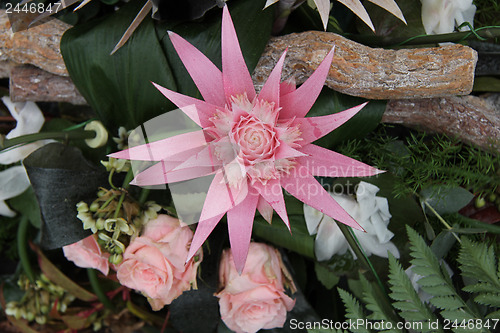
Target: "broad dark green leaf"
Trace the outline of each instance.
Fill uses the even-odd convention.
[[[328,289],[332,289],[339,282],[340,278],[340,277],[335,274],[330,270],[329,271],[328,267],[317,262],[315,262],[315,269],[316,275],[319,281]]]
[[[329,148],[345,140],[350,139],[361,138],[376,128],[380,121],[385,110],[386,105],[386,101],[378,101],[372,100],[365,107],[347,122],[324,137],[314,142],[314,143],[324,147]],[[366,102],[366,100],[361,98],[341,94],[326,87],[322,91],[319,97],[307,115],[309,117],[327,115],[340,112]]]
[[[203,52],[217,65],[221,64],[220,37],[222,9],[211,10],[199,21],[179,24],[172,22],[160,23],[156,28],[152,19],[147,17],[124,46],[113,55],[109,54],[144,3],[140,1],[132,1],[113,14],[75,27],[65,33],[61,42],[61,51],[72,80],[106,126],[114,132],[117,127],[135,128],[148,120],[175,108],[172,104],[158,92],[150,82],[157,83],[165,87],[187,95],[199,97],[198,91],[189,75],[180,61],[168,38],[168,30],[174,31],[189,41]],[[242,1],[234,0],[229,4],[232,17],[247,64],[251,71],[256,64],[266,44],[270,34],[273,17],[272,11],[262,11],[264,1]]]
[[[426,202],[435,209],[438,214],[449,214],[457,212],[466,205],[473,199],[474,195],[462,187],[457,186],[451,187],[444,185],[435,185],[424,188],[420,193],[423,201]],[[426,210],[427,214],[433,214],[428,210]]]
[[[309,235],[303,215],[289,215],[289,217],[291,228],[291,233],[280,219],[274,214],[272,224],[268,224],[262,217],[256,217],[253,228],[253,235],[270,242],[276,246],[282,247],[298,253],[309,258],[314,259],[314,237]]]
[[[67,68],[74,83],[105,125],[114,132],[117,127],[135,128],[147,120],[174,108],[172,104],[162,96],[150,82],[150,80],[171,89],[177,90],[169,66],[156,36],[153,21],[149,16],[144,20],[126,44],[112,56],[109,55],[120,38],[143,4],[141,1],[132,1],[114,13],[99,19],[75,26],[64,34],[61,41],[61,51]]]
[[[41,217],[40,208],[34,192],[32,187],[29,187],[25,192],[9,201],[10,206],[15,210],[22,213],[27,216],[33,226],[37,228],[41,228]]]

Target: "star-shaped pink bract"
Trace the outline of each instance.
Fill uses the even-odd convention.
[[[269,223],[274,209],[290,230],[282,188],[295,197],[338,221],[357,229],[363,229],[338,204],[313,176],[340,177],[367,176],[378,174],[379,170],[335,152],[311,143],[340,126],[364,107],[366,103],[336,114],[318,117],[305,117],[320,93],[332,62],[334,49],[330,51],[315,72],[297,89],[292,81],[279,83],[286,50],[281,57],[258,95],[244,61],[232,21],[227,6],[223,8],[222,29],[222,72],[202,53],[177,34],[170,32],[170,38],[183,63],[203,97],[204,101],[180,94],[155,84],[156,88],[203,129],[198,131],[183,134],[128,149],[109,155],[115,158],[160,162],[136,175],[134,184],[143,186],[171,183],[214,174],[201,212],[201,216],[190,248],[188,260],[195,254],[223,216],[227,213],[229,236],[236,267],[241,273],[247,256],[256,208]]]

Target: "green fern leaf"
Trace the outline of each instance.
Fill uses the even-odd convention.
[[[456,297],[452,296],[436,296],[432,298],[431,297],[430,301],[433,305],[441,309],[446,310],[451,310],[460,309],[463,305],[463,301],[460,299]]]
[[[395,320],[398,320],[394,313],[390,313],[391,309],[384,309],[383,303],[380,302],[380,298],[385,296],[377,296],[374,292],[375,288],[373,288],[368,280],[364,276],[360,274],[360,280],[363,290],[363,300],[366,304],[366,308],[373,312],[366,318],[374,320],[388,322],[392,323],[392,327],[395,329],[387,330],[384,332],[403,332],[394,328],[397,326]]]
[[[474,301],[480,304],[481,304],[494,307],[500,307],[500,293],[482,293],[480,294],[474,298]]]
[[[414,230],[407,226],[407,230],[411,246],[411,256],[415,259],[411,260],[413,266],[413,271],[426,277],[421,285],[420,281],[416,282],[422,286],[422,290],[433,296],[430,300],[432,304],[442,310],[441,315],[446,319],[453,320],[457,319],[460,320],[464,318],[470,319],[479,318],[468,306],[459,295],[447,273],[445,268],[440,265],[438,260],[432,251],[427,245],[421,236]]]
[[[410,280],[395,257],[389,252],[389,282],[391,285],[391,292],[390,297],[398,302],[394,302],[393,305],[399,311],[399,315],[404,319],[410,321],[420,321],[425,322],[428,320],[435,320],[436,318],[426,305],[422,303]],[[428,332],[424,328],[428,325],[423,325],[424,329],[423,332]]]
[[[349,293],[343,289],[337,288],[337,289],[346,309],[346,319],[350,319],[355,321],[359,319],[364,319],[366,318],[363,312],[362,308],[356,299]],[[351,330],[355,333],[370,333],[361,325],[356,329]]]
[[[483,243],[478,243],[470,241],[467,237],[462,237],[462,244],[458,259],[463,275],[477,279],[482,282],[489,282],[496,290],[500,290],[500,278],[497,269],[497,265],[495,253],[493,247]]]

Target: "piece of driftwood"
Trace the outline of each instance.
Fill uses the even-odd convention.
[[[282,36],[271,39],[253,74],[254,82],[261,86],[284,51],[288,47],[282,78],[294,77],[299,84],[307,79],[334,45],[335,55],[326,83],[328,87],[346,94],[372,99],[404,99],[437,97],[469,94],[472,90],[477,53],[469,47],[457,44],[431,48],[388,50],[368,47],[332,33],[313,31]]]
[[[491,104],[486,100],[482,98],[474,96],[456,96],[451,97],[405,100],[390,100],[381,122],[399,124],[431,132],[443,133],[453,137],[457,137],[462,141],[476,145],[486,149],[492,149],[496,151],[500,150],[500,107],[493,108]]]
[[[0,10],[0,60],[9,60],[18,64],[31,64],[53,74],[69,76],[59,48],[61,38],[64,32],[71,27],[71,26],[59,20],[55,19],[49,21],[41,25],[35,26],[27,30],[24,30],[13,33],[11,29],[11,25],[8,16],[4,10]]]
[[[62,102],[67,102],[72,104],[81,105],[86,104],[85,100],[78,91],[69,77],[52,74],[30,65],[23,65],[12,68],[10,76],[10,82],[9,87],[11,99],[15,102],[24,101]]]
[[[449,45],[440,47],[393,50],[371,48],[332,33],[315,31],[310,31],[271,38],[252,78],[258,87],[262,85],[284,50],[288,47],[288,53],[284,68],[283,78],[295,77],[298,83],[304,82],[311,74],[332,47],[336,47],[335,55],[326,84],[331,88],[347,94],[372,99],[399,99],[461,95],[469,94],[472,89],[477,53],[471,48],[461,45]],[[0,58],[7,58],[14,62],[24,64],[28,63],[58,75],[68,75],[59,49],[60,37],[70,26],[55,19],[41,25],[12,34],[6,12],[0,12]]]

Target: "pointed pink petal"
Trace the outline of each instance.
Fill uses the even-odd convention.
[[[164,160],[175,155],[191,149],[199,148],[200,150],[205,147],[210,140],[205,134],[203,130],[185,133],[164,139],[134,147],[111,154],[107,156],[119,159],[150,161],[159,161]]]
[[[183,162],[177,166],[176,166],[175,170],[178,170],[186,168],[199,167],[212,167],[213,171],[221,167],[222,167],[223,163],[218,158],[213,155],[214,149],[213,145],[209,144],[204,148],[200,151],[190,156]]]
[[[257,209],[263,218],[270,224],[272,223],[273,208],[271,206],[261,195],[257,204]]]
[[[239,187],[233,187],[226,183],[226,176],[224,167],[216,172],[215,176],[208,190],[199,221],[203,221],[225,213],[240,203],[247,196],[248,188],[246,177],[241,183]]]
[[[309,111],[318,97],[322,89],[329,71],[333,59],[334,49],[333,47],[332,49],[313,73],[297,90],[281,97],[280,106],[282,109],[280,112],[280,119],[286,119],[296,117],[304,117]]]
[[[249,72],[243,57],[233,23],[226,5],[223,10],[222,27],[222,37],[221,41],[222,55],[222,66],[224,90],[227,102],[230,103],[229,97],[245,93],[251,102],[255,96],[255,89]]]
[[[329,133],[343,124],[351,118],[364,107],[367,103],[362,104],[341,112],[325,116],[301,118],[297,118],[292,122],[291,126],[299,125],[299,129],[301,132],[302,141],[298,142],[303,145],[310,143],[320,138]]]
[[[280,96],[283,96],[292,92],[296,90],[296,82],[294,77],[292,77],[280,83]]]
[[[359,230],[364,231],[362,227],[339,205],[321,185],[309,172],[306,167],[298,163],[295,169],[288,175],[280,178],[281,186],[292,195],[301,201],[327,215],[340,222]]]
[[[206,102],[218,106],[223,107],[225,104],[225,100],[224,89],[221,71],[201,52],[180,36],[173,32],[169,31],[169,36],[171,41],[181,60],[200,92]]]
[[[307,156],[306,154],[291,147],[287,144],[284,142],[280,140],[280,144],[275,154],[275,160],[283,159],[285,158],[302,157]]]
[[[282,69],[287,50],[285,50],[269,76],[261,90],[258,96],[259,99],[265,100],[269,102],[274,102],[277,108],[280,104],[280,85]]]
[[[186,262],[187,262],[195,255],[198,250],[203,244],[223,216],[225,214],[220,214],[210,219],[199,222],[196,229],[195,233],[193,237]]]
[[[153,84],[162,94],[179,108],[198,125],[204,128],[213,125],[209,118],[213,117],[216,112],[216,107],[213,105],[203,101],[181,94],[165,88],[155,83]]]
[[[254,217],[259,195],[253,191],[249,191],[247,197],[238,205],[227,212],[227,218],[230,242],[235,266],[239,274],[242,272],[247,258],[249,246],[251,238]]]
[[[290,226],[285,204],[284,199],[282,188],[279,179],[270,179],[265,186],[258,181],[253,184],[253,186],[259,193],[270,205],[278,214],[285,224],[290,232]]]
[[[323,148],[312,144],[308,144],[299,150],[311,156],[305,157],[301,157],[297,159],[302,165],[306,165],[312,175],[316,176],[335,177],[363,177],[372,176],[384,172],[368,165],[351,158],[328,149]]]
[[[178,182],[206,176],[215,172],[214,168],[209,166],[186,168],[179,170],[167,170],[170,166],[169,163],[162,161],[153,166],[137,174],[131,184],[138,186],[144,186],[157,185]]]

